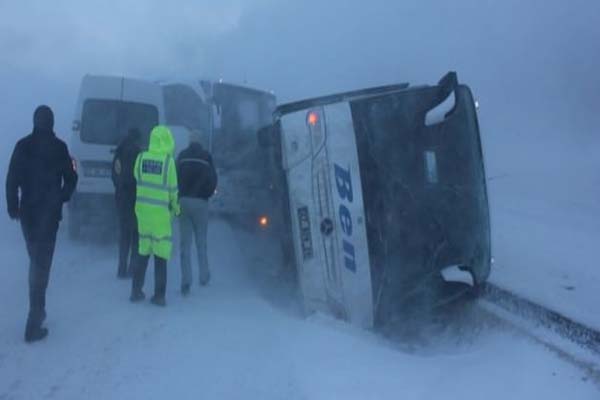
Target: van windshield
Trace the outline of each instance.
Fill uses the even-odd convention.
[[[81,127],[81,137],[83,142],[104,145],[117,145],[126,135],[130,128],[136,128],[140,130],[144,136],[148,136],[152,128],[158,124],[158,109],[153,105],[148,104],[115,100],[91,99],[84,102]]]

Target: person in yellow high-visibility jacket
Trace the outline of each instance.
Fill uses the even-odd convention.
[[[176,166],[173,158],[174,144],[173,136],[166,126],[157,125],[151,132],[148,151],[143,152],[138,155],[134,168],[134,176],[136,180],[136,196],[135,211],[138,223],[139,240],[138,249],[138,260],[135,267],[132,285],[131,302],[137,302],[143,300],[145,296],[142,290],[144,285],[145,275],[150,256],[154,255],[155,269],[155,292],[151,302],[164,307],[165,303],[167,273],[166,269],[167,263],[171,256],[172,246],[172,217],[180,215]]]

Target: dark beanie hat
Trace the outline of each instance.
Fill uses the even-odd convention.
[[[46,105],[40,105],[35,110],[33,118],[34,128],[44,130],[52,130],[54,126],[54,116],[51,108]]]

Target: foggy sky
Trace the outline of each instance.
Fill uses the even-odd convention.
[[[460,80],[469,83],[482,105],[481,116],[483,132],[494,143],[499,136],[534,138],[557,135],[567,141],[576,140],[588,141],[598,132],[600,96],[600,2],[593,0],[535,0],[387,1],[379,0],[283,1],[271,0],[181,1],[176,5],[155,1],[57,1],[53,2],[0,0],[0,87],[4,88],[0,116],[0,130],[11,139],[27,134],[31,127],[31,113],[37,104],[48,103],[57,111],[57,132],[67,138],[79,83],[84,73],[120,74],[145,78],[209,77],[274,90],[281,101],[380,84],[408,81],[414,83],[435,83],[447,70],[458,70]]]

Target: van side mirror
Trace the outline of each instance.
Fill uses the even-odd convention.
[[[258,142],[261,147],[271,147],[275,145],[276,141],[275,134],[276,136],[276,125],[268,125],[261,128],[257,131],[257,136]]]

